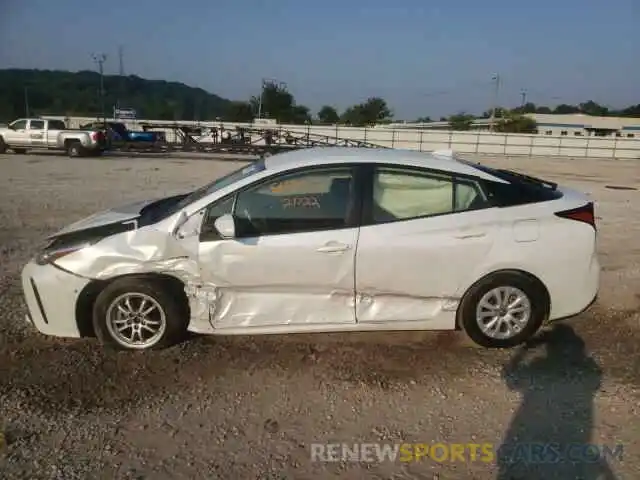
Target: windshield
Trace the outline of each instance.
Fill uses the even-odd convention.
[[[192,203],[197,201],[219,190],[265,169],[264,159],[260,159],[252,164],[245,166],[226,175],[192,192],[176,204],[174,211],[181,209]]]

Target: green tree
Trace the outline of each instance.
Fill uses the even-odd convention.
[[[102,114],[99,92],[100,78],[99,73],[92,71],[75,72],[27,69],[0,69],[0,118],[9,121],[26,115],[26,103],[29,103],[29,115],[58,115],[98,117]],[[105,113],[110,117],[113,112],[112,107],[118,102],[121,106],[135,109],[139,118],[163,120],[175,120],[212,119],[223,116],[231,101],[200,89],[191,87],[181,83],[158,80],[148,80],[132,75],[123,77],[112,75],[104,75],[105,93]]]
[[[588,115],[597,116],[607,116],[609,112],[609,109],[591,100],[579,104],[579,108],[581,112]]]
[[[510,111],[523,114],[526,113],[536,113],[536,108],[537,108],[535,104],[530,102],[528,102],[523,105],[515,108]]]
[[[560,104],[555,107],[552,112],[554,114],[573,114],[580,113],[580,108],[576,106],[572,105],[564,104]]]
[[[318,119],[321,124],[325,124],[329,125],[336,124],[340,121],[340,117],[337,111],[334,107],[328,105],[324,105],[319,111],[317,115]]]
[[[463,112],[452,116],[448,119],[451,130],[462,131],[470,130],[474,120],[474,116]]]
[[[368,125],[373,125],[377,123],[389,122],[393,116],[392,113],[384,99],[377,97],[371,97],[363,104],[361,104],[359,109],[362,116],[362,120]]]
[[[277,120],[280,123],[304,123],[310,120],[311,116],[308,108],[301,105],[297,105],[293,96],[284,84],[273,82],[267,82],[263,85],[262,94],[251,98],[250,102],[254,111],[258,112],[260,111],[263,117]]]
[[[354,126],[369,126],[390,121],[393,117],[392,113],[384,99],[377,97],[370,97],[363,103],[352,106],[346,109],[341,118],[341,122]]]
[[[525,115],[513,111],[508,113],[495,124],[495,131],[505,133],[535,133],[537,130],[537,124],[534,119]]]
[[[626,108],[616,112],[614,112],[618,115],[626,117],[640,117],[640,104],[638,104]]]
[[[311,122],[312,117],[309,108],[305,106],[301,105],[294,105],[291,111],[291,115],[289,118],[289,123],[298,124],[302,124]]]
[[[241,123],[251,123],[253,120],[255,115],[252,107],[249,102],[233,101],[228,106],[225,113],[222,118],[224,120]]]

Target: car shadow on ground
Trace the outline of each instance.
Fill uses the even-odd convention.
[[[521,403],[513,416],[497,453],[498,469],[496,480],[545,479],[560,479],[607,480],[616,478],[603,451],[591,450],[591,434],[594,423],[594,397],[600,388],[602,380],[602,370],[596,361],[588,355],[583,339],[567,324],[559,323],[516,351],[503,368],[502,375],[508,387],[522,394]],[[616,445],[608,445],[613,451]]]

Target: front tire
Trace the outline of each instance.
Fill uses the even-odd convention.
[[[94,305],[93,324],[96,335],[103,345],[120,350],[145,350],[166,348],[182,340],[186,334],[189,314],[185,299],[172,293],[163,282],[146,278],[126,277],[112,282],[99,294]]]
[[[519,272],[504,271],[491,275],[479,281],[470,288],[464,296],[458,310],[458,323],[473,342],[485,348],[510,348],[526,342],[539,330],[549,312],[549,301],[544,287],[533,279]]]

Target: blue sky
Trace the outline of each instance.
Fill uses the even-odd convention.
[[[493,97],[492,74],[501,73],[501,104],[518,105],[522,88],[527,90],[527,99],[539,104],[575,103],[590,99],[616,107],[640,103],[640,0],[483,0],[318,0],[180,0],[117,0],[99,3],[82,0],[0,0],[0,68],[94,69],[91,53],[107,53],[106,72],[118,72],[118,45],[123,45],[125,72],[148,78],[180,81],[232,99],[245,99],[258,92],[262,76],[286,82],[296,99],[316,111],[323,103],[342,108],[375,95],[385,97],[398,118],[410,119],[425,115],[436,117],[462,111],[478,113],[490,107]]]

